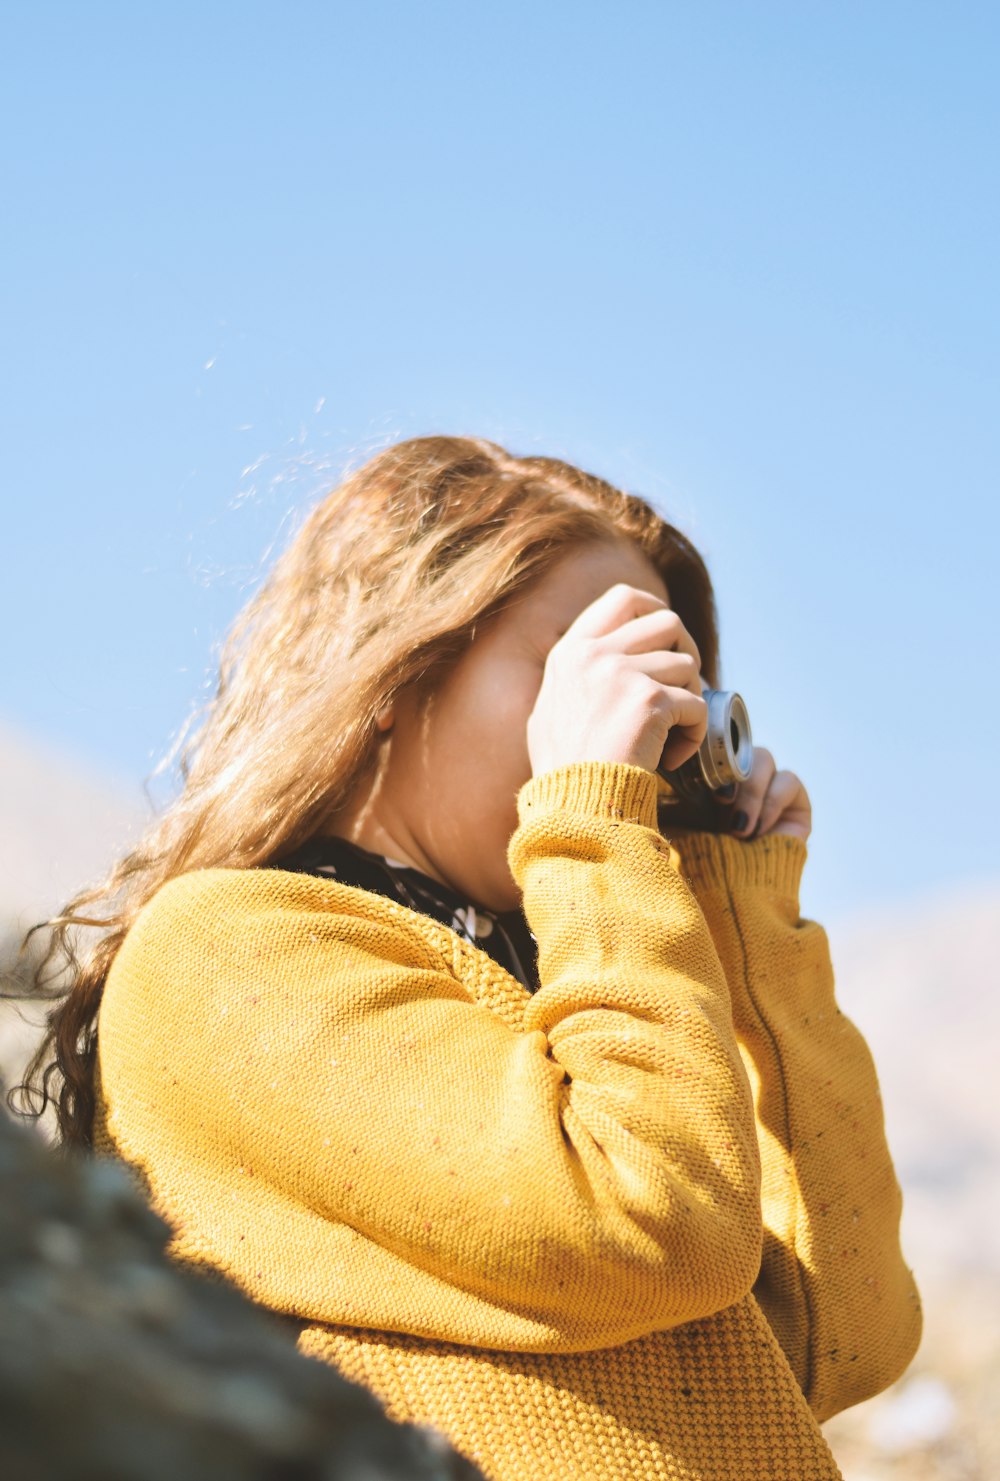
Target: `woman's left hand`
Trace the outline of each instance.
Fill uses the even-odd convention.
[[[729,828],[722,819],[722,830],[744,840],[762,836],[768,833],[794,835],[806,841],[811,831],[811,804],[804,786],[798,776],[788,770],[778,770],[772,754],[766,748],[754,747],[750,778],[738,783],[733,799],[723,804],[729,812]],[[742,827],[734,827],[742,815],[745,820]]]

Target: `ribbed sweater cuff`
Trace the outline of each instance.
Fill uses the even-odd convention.
[[[801,877],[808,851],[805,841],[793,835],[771,833],[753,840],[741,840],[727,834],[678,830],[668,837],[682,859],[681,873],[694,886],[762,887],[798,902]]]
[[[552,769],[531,778],[518,792],[517,803],[519,822],[523,824],[555,811],[565,811],[592,816],[639,823],[657,831],[657,780],[653,773],[637,765],[613,762],[578,762]]]

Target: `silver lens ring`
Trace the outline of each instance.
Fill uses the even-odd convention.
[[[752,770],[753,746],[748,712],[742,697],[734,691],[719,691],[706,688],[702,692],[708,706],[708,727],[699,752],[702,772],[706,783],[714,791],[731,783],[748,779]]]

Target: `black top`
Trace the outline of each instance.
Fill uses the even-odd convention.
[[[315,839],[270,867],[326,877],[395,899],[412,909],[436,918],[491,956],[533,993],[538,987],[536,943],[521,909],[498,913],[476,905],[460,893],[416,869],[340,837],[333,836]]]

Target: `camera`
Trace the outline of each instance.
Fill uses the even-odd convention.
[[[724,814],[715,795],[731,785],[750,778],[754,748],[746,704],[738,693],[704,687],[702,695],[708,707],[708,724],[704,739],[696,752],[676,768],[656,767],[661,789],[657,804],[661,823],[681,826],[688,825],[712,828]]]

